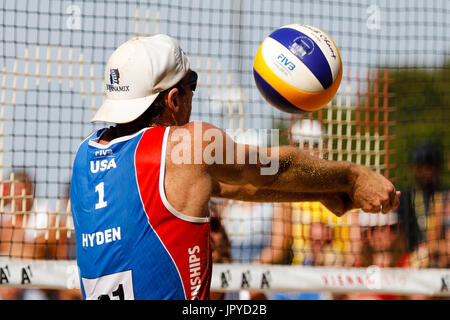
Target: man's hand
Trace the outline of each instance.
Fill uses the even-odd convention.
[[[353,176],[352,187],[349,196],[353,207],[360,208],[366,212],[377,213],[381,212],[386,214],[388,212],[397,208],[400,202],[399,200],[400,192],[395,190],[395,188],[391,182],[381,175],[364,166],[352,166],[352,178]]]

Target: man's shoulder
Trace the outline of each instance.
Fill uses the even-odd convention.
[[[218,138],[225,138],[227,135],[225,131],[207,122],[199,121],[192,121],[180,126],[171,126],[170,132],[170,136],[178,138],[186,136],[190,136],[191,140],[196,140],[194,141],[200,140],[206,142],[211,141],[211,137]]]
[[[199,129],[210,129],[214,128],[222,131],[223,130],[207,122],[201,121],[191,121],[181,126],[171,126],[171,128],[175,130],[179,128],[186,129],[190,131],[192,130]]]

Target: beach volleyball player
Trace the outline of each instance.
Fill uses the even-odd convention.
[[[346,162],[337,162],[318,159],[294,147],[285,146],[266,149],[237,144],[220,129],[204,122],[190,122],[192,100],[197,82],[197,75],[190,67],[189,59],[173,38],[164,35],[130,39],[114,51],[106,65],[105,78],[106,100],[91,120],[115,124],[113,126],[95,131],[80,144],[74,163],[70,195],[77,242],[77,260],[83,297],[87,299],[208,299],[212,267],[209,244],[209,218],[208,201],[211,196],[242,200],[271,202],[278,201],[320,201],[336,214],[341,215],[351,208],[361,208],[367,212],[388,212],[399,205],[399,194],[387,179],[365,167]],[[276,162],[275,171],[265,170]]]

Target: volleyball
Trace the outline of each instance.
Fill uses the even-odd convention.
[[[308,25],[298,24],[291,24],[279,28],[274,31],[263,40],[255,56],[253,68],[254,77],[257,88],[268,103],[282,111],[290,113],[303,113],[317,110],[323,107],[331,101],[338,90],[342,77],[342,63],[338,49],[331,37],[319,29]]]

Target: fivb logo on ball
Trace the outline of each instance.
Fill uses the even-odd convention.
[[[298,58],[303,59],[305,55],[309,55],[313,52],[314,48],[314,42],[309,38],[305,36],[298,36],[293,42],[289,48],[291,52],[293,52]]]
[[[314,49],[314,42],[306,36],[300,36],[293,41],[293,43],[289,46],[289,50],[296,56],[302,60],[306,55],[310,55]],[[282,53],[280,53],[277,58],[283,67],[285,67],[292,72],[296,66],[293,61],[291,61]]]

